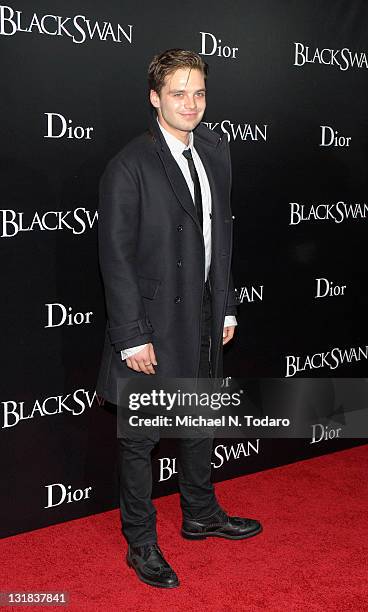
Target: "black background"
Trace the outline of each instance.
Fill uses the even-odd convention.
[[[149,114],[146,74],[152,55],[172,46],[202,51],[200,32],[211,32],[225,44],[239,48],[236,59],[205,55],[210,68],[205,121],[213,123],[228,120],[235,124],[267,125],[267,140],[232,140],[234,239],[233,272],[236,287],[264,286],[263,301],[243,302],[239,309],[236,340],[225,349],[225,376],[285,377],[285,355],[305,355],[367,345],[367,313],[365,219],[345,220],[340,224],[329,221],[311,221],[290,226],[290,201],[302,204],[365,203],[367,191],[367,68],[344,70],[316,63],[294,66],[294,42],[300,42],[311,47],[365,51],[368,11],[365,1],[288,2],[263,0],[222,3],[188,1],[182,6],[166,1],[55,2],[18,0],[11,8],[22,12],[22,27],[28,27],[33,13],[72,16],[81,14],[94,21],[133,26],[133,43],[94,39],[76,45],[70,37],[20,32],[12,36],[1,36],[1,208],[24,212],[24,222],[28,227],[35,212],[64,211],[84,207],[93,214],[98,205],[98,181],[107,162],[125,143],[145,129]],[[23,402],[28,415],[35,401],[84,389],[94,392],[105,326],[104,299],[97,258],[97,223],[79,236],[68,230],[19,232],[15,237],[0,237],[2,273],[1,413],[6,401]],[[69,413],[35,417],[1,429],[2,499],[1,531],[4,536],[117,506],[115,453],[116,435],[115,415],[95,401],[79,417]],[[358,440],[341,439],[310,447],[310,440],[260,440],[260,454],[227,463],[213,474],[219,480],[355,445]],[[94,127],[91,140],[46,139],[46,113],[60,113],[75,126]],[[91,324],[46,328],[46,302],[72,306],[74,312],[94,311]],[[59,482],[74,489],[93,486],[92,499],[46,509],[46,485]],[[176,490],[176,479],[158,483],[158,458],[175,456],[175,441],[163,440],[153,453],[154,495],[164,495]],[[324,277],[347,287],[345,296],[315,299],[315,277]],[[320,125],[330,125],[342,135],[353,137],[349,147],[320,147]],[[332,375],[343,377],[366,377],[367,360],[341,365]],[[332,373],[323,369],[301,373],[305,376],[328,376]]]

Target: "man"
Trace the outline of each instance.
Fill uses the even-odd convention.
[[[101,180],[99,218],[99,248],[101,269],[105,288],[108,321],[103,355],[97,388],[98,393],[114,404],[119,404],[117,387],[119,380],[145,377],[156,374],[165,377],[205,378],[222,376],[222,345],[230,341],[234,334],[237,301],[231,278],[232,218],[230,206],[231,166],[228,141],[201,124],[206,105],[206,80],[208,67],[198,54],[172,48],[154,57],[148,71],[150,100],[152,107],[152,123],[149,130],[129,143],[110,161]],[[129,543],[127,561],[142,581],[153,586],[170,588],[178,586],[179,581],[157,544],[156,512],[151,500],[152,479],[150,453],[160,437],[157,428],[150,433],[137,431],[119,438],[120,502],[123,533]],[[197,540],[212,536],[238,539],[253,536],[262,529],[258,521],[228,516],[218,503],[210,480],[212,441],[210,437],[179,440],[178,476],[183,517],[182,536]]]

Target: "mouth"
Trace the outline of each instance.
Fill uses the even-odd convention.
[[[196,116],[197,116],[198,113],[197,112],[194,112],[190,113],[179,113],[182,115],[180,116],[192,118]]]

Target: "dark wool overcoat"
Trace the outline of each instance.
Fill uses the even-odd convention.
[[[146,132],[132,140],[108,163],[100,183],[99,226],[99,258],[105,291],[107,314],[106,334],[96,392],[108,401],[117,404],[117,384],[119,379],[149,376],[131,369],[121,359],[120,349],[152,342],[158,363],[155,369],[159,376],[177,378],[197,378],[200,354],[202,300],[204,291],[204,268],[205,264],[204,241],[191,195],[182,172],[169,149],[156,120],[152,117],[151,126]],[[231,274],[232,236],[233,220],[230,205],[231,177],[231,164],[228,139],[200,124],[193,131],[195,147],[203,163],[210,185],[212,201],[212,258],[209,278],[212,292],[211,363],[213,377],[223,377],[222,347],[224,316],[236,314],[237,294],[233,287]]]

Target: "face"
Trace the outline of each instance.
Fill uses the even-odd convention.
[[[153,90],[150,91],[150,99],[152,104],[157,110],[159,121],[164,128],[176,137],[186,143],[188,142],[189,132],[195,128],[201,121],[206,107],[205,86],[204,76],[199,69],[181,68],[166,76],[164,84],[159,95]]]

